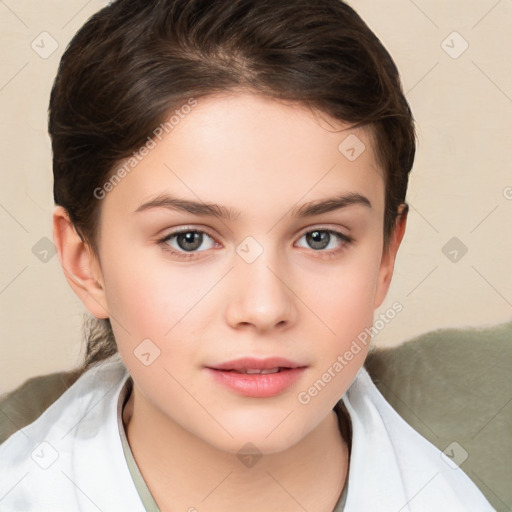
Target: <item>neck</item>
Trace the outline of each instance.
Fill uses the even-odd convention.
[[[248,512],[264,510],[270,512],[314,510],[320,512],[332,512],[344,487],[348,469],[349,450],[347,441],[341,433],[337,414],[333,411],[310,433],[298,443],[283,452],[264,455],[256,464],[244,466],[234,454],[219,450],[188,432],[167,417],[163,417],[140,397],[135,385],[123,410],[123,422],[132,453],[147,486],[162,512],[177,510],[211,512],[240,509]]]

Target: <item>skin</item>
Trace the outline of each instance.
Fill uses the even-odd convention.
[[[54,214],[54,240],[68,281],[90,313],[99,318],[110,317],[120,354],[134,380],[134,389],[122,415],[130,446],[143,476],[161,510],[223,511],[228,510],[303,510],[332,511],[344,486],[348,464],[348,448],[340,433],[334,405],[346,391],[366,357],[366,346],[307,404],[300,404],[297,394],[308,389],[343,354],[360,332],[372,325],[374,311],[384,300],[391,280],[396,254],[405,230],[406,215],[399,216],[388,247],[383,247],[384,183],[369,129],[356,129],[297,105],[286,105],[255,94],[240,92],[204,98],[102,201],[97,256],[77,235],[64,209],[57,207]],[[242,357],[285,357],[308,367],[297,383],[280,395],[261,399],[242,396],[214,381],[204,367]],[[230,219],[221,219],[159,207],[134,213],[140,205],[165,192],[181,198],[220,205],[240,211]],[[356,204],[307,218],[292,216],[292,208],[350,192],[364,196],[372,205]],[[202,243],[190,259],[180,259],[164,247],[187,253],[175,238],[163,243],[158,241],[180,228],[205,232]],[[349,134],[355,134],[367,149],[352,163],[337,148]],[[349,243],[332,235],[326,248],[312,247],[305,234],[322,229],[338,231],[352,239]],[[139,343],[148,338],[160,349],[160,355],[147,367],[133,354]],[[248,442],[253,443],[263,456],[253,467],[244,466],[235,454]],[[250,235],[264,251],[250,264],[235,250]]]

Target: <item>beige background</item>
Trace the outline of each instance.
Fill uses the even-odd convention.
[[[509,321],[512,316],[512,183],[511,160],[512,93],[511,52],[512,0],[390,0],[386,1],[354,0],[350,2],[382,40],[398,65],[418,126],[419,146],[408,197],[411,209],[407,235],[399,254],[394,282],[382,311],[398,300],[405,309],[376,336],[376,344],[395,345],[423,332],[442,327],[481,326]],[[34,375],[68,369],[79,363],[82,353],[80,326],[83,307],[66,283],[56,255],[43,262],[34,254],[45,250],[43,237],[51,239],[52,189],[50,147],[46,129],[46,112],[50,90],[60,56],[71,37],[89,16],[107,3],[96,0],[0,0],[0,90],[2,166],[0,176],[1,263],[0,268],[0,394]],[[469,250],[454,263],[441,250],[453,236],[457,237]],[[53,39],[59,46],[51,56],[43,54],[51,51]],[[468,42],[466,52],[453,59]]]

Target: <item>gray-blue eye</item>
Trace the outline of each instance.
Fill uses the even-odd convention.
[[[201,231],[195,230],[190,230],[186,231],[176,232],[170,234],[161,241],[164,242],[170,246],[175,250],[179,252],[183,251],[186,252],[193,252],[198,250],[202,246],[205,241],[205,237],[211,241],[211,245],[202,250],[206,250],[214,247],[215,241],[207,234]]]
[[[338,244],[341,244],[350,242],[350,238],[336,231],[330,230],[322,230],[318,229],[305,233],[301,238],[305,238],[308,246],[304,248],[310,248],[321,251],[327,249],[336,249],[336,246],[332,247],[332,243],[338,242]]]

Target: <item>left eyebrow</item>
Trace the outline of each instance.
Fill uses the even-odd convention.
[[[363,195],[356,193],[349,193],[330,198],[306,203],[297,208],[293,208],[291,211],[292,216],[296,216],[302,218],[327,213],[339,209],[345,208],[352,205],[362,205],[372,209],[371,201]]]

